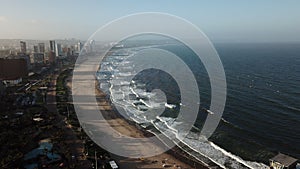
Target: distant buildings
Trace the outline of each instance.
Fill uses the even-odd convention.
[[[39,51],[38,45],[37,47],[36,45],[32,48],[34,48],[33,52],[34,50],[34,53],[38,53]]]
[[[25,60],[27,65],[27,69],[30,70],[31,69],[31,65],[30,56],[27,54],[20,54],[12,58],[17,59],[24,59]]]
[[[90,51],[93,52],[94,50],[95,44],[95,40],[90,40],[89,47],[90,45]]]
[[[49,51],[48,56],[48,61],[50,64],[54,64],[56,60],[56,57],[54,52],[53,51]]]
[[[36,40],[28,40],[26,41],[16,41],[13,45],[9,46],[0,46],[0,58],[7,59],[23,59],[26,61],[27,69],[31,71],[36,72],[43,67],[47,66],[49,63],[49,66],[55,64],[63,63],[67,63],[76,59],[79,53],[82,49],[85,53],[87,51],[85,46],[77,40],[67,41],[69,40],[49,40],[48,42],[42,41],[37,42]],[[28,48],[29,45],[31,49]],[[49,45],[49,47],[46,46]],[[89,50],[90,51],[93,49]]]
[[[85,44],[84,48],[85,52],[90,53],[94,51],[95,41],[94,40],[90,40],[89,42]]]
[[[54,40],[50,40],[50,51],[55,52],[55,41]]]
[[[56,52],[55,54],[56,50],[56,45],[54,40],[50,40],[50,50],[48,54],[48,61],[50,64],[54,64],[56,60]]]
[[[26,42],[22,41],[20,41],[20,45],[21,49],[20,52],[25,54],[27,50],[26,49]]]
[[[91,41],[87,41],[86,43],[78,42],[75,46],[75,50],[76,48],[77,53],[90,53],[95,52],[95,41],[93,40],[89,40]]]
[[[22,78],[28,75],[28,71],[27,64],[25,59],[19,58],[21,59],[0,59],[0,80],[2,80],[5,85],[8,86],[15,85],[21,82],[22,82]]]
[[[31,62],[36,65],[45,63],[45,59],[44,55],[45,49],[44,43],[39,43],[38,45],[34,45],[34,50],[32,54],[31,55]]]
[[[83,44],[80,42],[78,42],[77,45],[77,51],[80,52],[81,52],[81,51],[83,48]]]
[[[55,51],[56,57],[62,56],[62,49],[61,44],[56,43],[55,47]]]
[[[0,50],[0,58],[5,58],[11,56],[9,55],[14,55],[12,54],[13,52],[11,50],[7,49],[5,50]]]
[[[34,53],[32,54],[33,56],[33,63],[36,64],[43,64],[44,62],[44,53]]]
[[[45,44],[43,43],[38,43],[38,47],[39,51],[37,52],[41,53],[45,53]]]

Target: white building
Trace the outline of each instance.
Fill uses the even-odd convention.
[[[56,57],[63,55],[62,54],[62,49],[61,44],[56,43],[55,48]]]

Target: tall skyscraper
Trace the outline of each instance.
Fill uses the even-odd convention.
[[[62,55],[62,49],[61,44],[59,44],[57,43],[55,47],[56,47],[55,50],[56,48],[55,52],[57,57]]]
[[[93,52],[94,51],[95,41],[94,40],[90,40],[89,45],[89,52]]]
[[[50,51],[55,52],[55,41],[54,40],[50,40]]]
[[[43,43],[38,43],[39,52],[42,53],[46,52],[45,51],[45,44]]]
[[[20,41],[20,45],[21,49],[20,52],[25,54],[26,52],[26,42],[22,41]]]
[[[82,52],[81,51],[83,48],[83,44],[80,42],[79,41],[77,45],[78,51],[78,52]]]

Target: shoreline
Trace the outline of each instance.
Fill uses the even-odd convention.
[[[158,155],[152,157],[146,158],[143,161],[138,159],[132,159],[124,157],[120,157],[115,155],[112,156],[119,161],[118,162],[121,166],[126,165],[125,169],[129,167],[142,168],[164,168],[163,165],[167,164],[174,167],[181,168],[207,169],[211,167],[216,168],[222,168],[208,159],[203,160],[209,163],[208,164],[195,158],[176,145],[168,151]],[[109,121],[110,125],[116,130],[120,132],[124,133],[129,136],[136,137],[147,137],[155,135],[141,127],[140,127],[134,122],[124,118],[118,113],[114,107],[109,99],[108,99],[106,94],[99,89],[99,83],[96,79],[96,88],[95,90],[97,98],[97,102],[102,114],[107,121]],[[123,129],[114,127],[116,123],[118,126],[122,126]],[[146,164],[145,161],[149,161]],[[180,144],[185,145],[182,143],[178,143]]]

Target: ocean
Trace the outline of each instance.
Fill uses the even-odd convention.
[[[153,69],[148,69],[138,73],[133,72],[131,68],[134,64],[123,60],[134,55],[143,49],[154,48],[164,49],[175,54],[189,66],[199,86],[200,100],[199,105],[200,109],[193,129],[187,137],[182,142],[200,154],[207,157],[224,168],[266,168],[268,163],[268,159],[274,156],[279,152],[300,158],[300,107],[299,103],[300,87],[300,44],[292,43],[218,43],[214,44],[223,64],[227,83],[227,101],[221,122],[215,132],[208,140],[197,137],[208,114],[203,109],[209,109],[211,100],[211,88],[208,75],[202,63],[188,47],[180,43],[163,43],[154,45],[150,43],[143,44],[139,41],[129,41],[120,48],[113,48],[111,53],[101,62],[97,77],[100,83],[99,87],[109,95],[113,103],[123,108],[130,119],[142,125],[152,126],[159,130],[167,130],[180,138],[180,121],[175,120],[182,106],[179,87],[171,75],[161,70]],[[144,112],[151,109],[155,109],[165,107],[164,113],[154,119],[148,119]],[[160,88],[166,95],[167,102],[156,101],[154,94],[149,91]],[[126,76],[135,75],[131,82],[124,80]],[[173,65],[171,59],[165,66]],[[182,71],[182,77],[186,76]],[[130,88],[124,87],[129,85]]]

